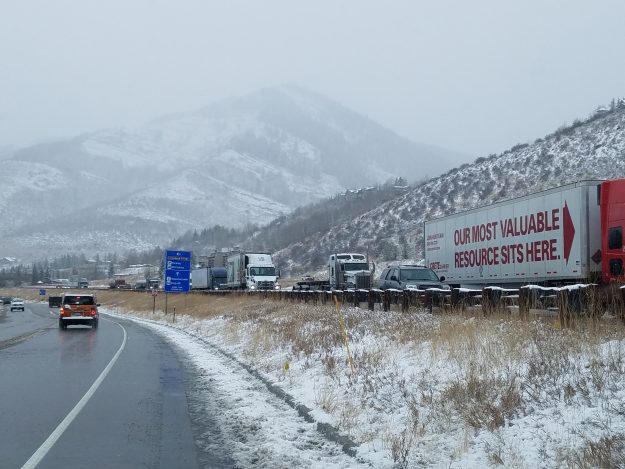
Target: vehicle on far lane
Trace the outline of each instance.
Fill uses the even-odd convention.
[[[61,305],[59,309],[59,329],[65,329],[70,325],[89,325],[95,330],[98,326],[99,317],[98,308],[99,305],[94,294],[82,294],[66,293],[62,295]]]
[[[379,288],[383,290],[389,289],[408,290],[424,290],[429,288],[450,289],[447,285],[443,284],[445,276],[439,278],[433,270],[429,268],[417,265],[395,265],[389,266],[382,271],[379,281]]]
[[[49,308],[58,308],[61,306],[62,302],[62,297],[60,296],[49,296],[48,300],[48,304]]]
[[[25,310],[25,303],[23,299],[19,298],[13,298],[10,303],[10,311],[20,310],[23,311]]]

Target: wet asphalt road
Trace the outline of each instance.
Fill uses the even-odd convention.
[[[126,332],[125,346],[117,360],[92,396],[43,457],[37,467],[44,468],[88,467],[93,468],[193,468],[206,465],[206,455],[199,456],[193,433],[198,431],[197,425],[192,425],[185,389],[188,373],[171,347],[159,337],[129,321],[121,321],[101,315],[98,330],[85,326],[76,326],[63,330],[58,329],[57,311],[44,304],[27,303],[25,311],[10,312],[8,305],[0,308],[0,468],[19,468],[27,462],[89,390],[122,346]]]

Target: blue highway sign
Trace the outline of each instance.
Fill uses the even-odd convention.
[[[175,275],[173,276],[166,276],[165,281],[165,292],[188,292],[190,289],[190,284],[189,277],[179,277]],[[176,272],[176,274],[180,274],[180,272]]]
[[[167,250],[166,253],[166,264],[165,269],[171,271],[191,271],[191,251],[171,251]]]
[[[190,288],[191,255],[191,251],[183,251],[167,250],[165,254],[165,273],[164,292],[188,292]]]

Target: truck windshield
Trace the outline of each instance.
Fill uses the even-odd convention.
[[[432,270],[428,269],[400,269],[400,280],[403,281],[423,280],[432,281],[439,281],[436,275]]]
[[[271,266],[272,267],[250,267],[250,275],[255,276],[275,276],[275,267]]]
[[[361,262],[357,263],[345,263],[344,266],[344,271],[359,271],[363,270],[368,271],[369,269],[368,263],[364,262]]]

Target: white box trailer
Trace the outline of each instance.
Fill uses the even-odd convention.
[[[503,284],[554,283],[572,283],[578,280],[585,281],[601,274],[601,230],[600,189],[602,181],[583,181],[425,222],[424,235],[426,264],[440,276],[444,275],[449,285],[476,286]]]
[[[227,272],[227,281],[223,286],[228,289],[270,290],[278,288],[277,282],[279,275],[274,266],[270,253],[249,253],[239,252],[228,255],[226,268]]]

